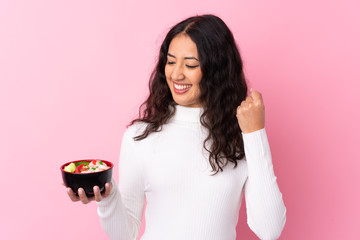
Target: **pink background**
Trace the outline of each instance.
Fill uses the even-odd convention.
[[[76,159],[91,158],[103,158],[117,163],[122,135],[126,125],[136,116],[138,107],[147,95],[147,83],[162,39],[171,26],[184,18],[195,14],[212,13],[222,17],[234,33],[243,58],[249,86],[262,92],[266,107],[266,127],[272,151],[275,174],[287,208],[287,222],[280,239],[360,239],[359,143],[360,61],[360,5],[357,0],[319,1],[267,1],[263,0],[231,1],[187,0],[172,2],[163,0],[151,1],[94,1],[2,0],[0,5],[0,153],[2,168],[1,174],[0,225],[1,239],[106,239],[97,216],[95,203],[84,205],[69,200],[63,187],[59,167],[62,163]],[[246,224],[245,202],[243,201],[238,227],[238,239],[257,239]],[[118,176],[118,168],[113,175]]]

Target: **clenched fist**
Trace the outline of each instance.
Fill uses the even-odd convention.
[[[265,127],[265,109],[261,94],[257,91],[250,89],[251,95],[252,96],[248,96],[244,101],[242,101],[240,106],[238,106],[236,115],[238,120],[239,125],[243,133],[248,133],[256,131],[261,129]]]

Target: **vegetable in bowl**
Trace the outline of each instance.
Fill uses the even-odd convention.
[[[105,191],[105,183],[111,182],[112,177],[113,163],[105,160],[97,159],[86,159],[82,160],[78,160],[70,162],[63,164],[60,168],[64,184],[66,187],[70,187],[77,196],[78,188],[83,188],[85,192],[88,197],[94,196],[93,187],[98,186],[101,193]]]
[[[73,173],[89,173],[98,172],[106,170],[110,168],[106,163],[101,160],[93,160],[91,161],[80,161],[73,163],[73,162],[68,165],[64,167],[64,171],[70,172]]]

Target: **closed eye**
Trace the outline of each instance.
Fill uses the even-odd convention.
[[[186,65],[186,67],[193,69],[194,68],[198,67],[200,65]]]

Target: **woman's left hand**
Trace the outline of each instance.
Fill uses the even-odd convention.
[[[248,133],[256,131],[261,129],[265,127],[265,109],[261,93],[252,89],[250,89],[251,95],[252,96],[248,96],[244,101],[242,101],[240,106],[238,106],[236,115],[238,120],[239,125],[243,133]]]

